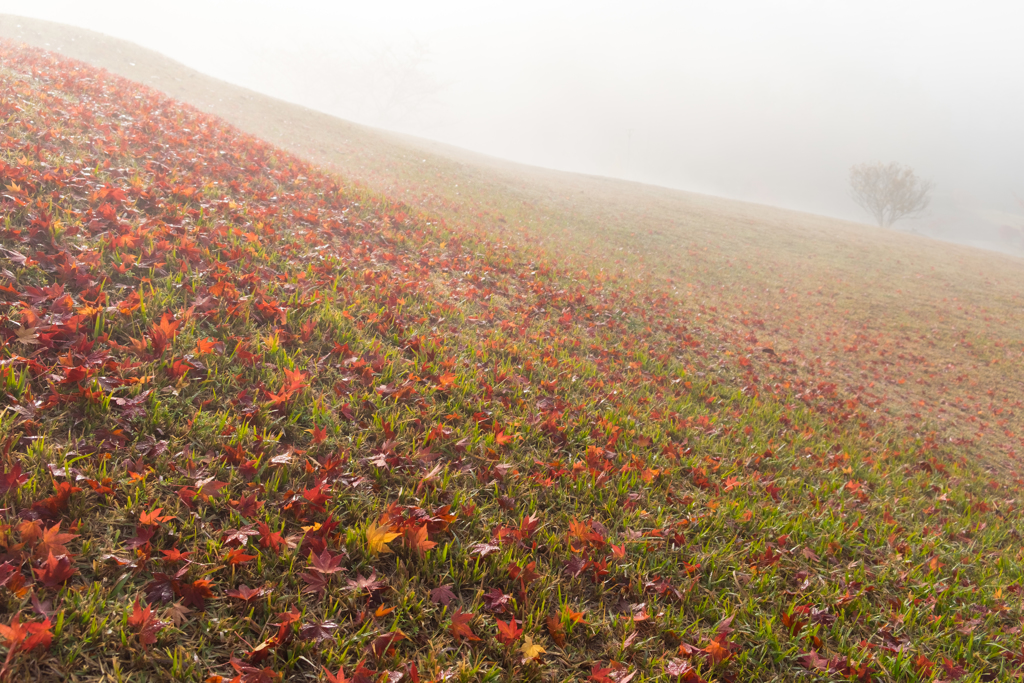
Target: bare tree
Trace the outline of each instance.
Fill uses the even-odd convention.
[[[850,183],[852,199],[872,215],[880,227],[890,227],[896,220],[920,216],[929,204],[931,191],[935,185],[931,182],[917,177],[912,168],[894,162],[887,164],[877,162],[854,165],[850,170]]]

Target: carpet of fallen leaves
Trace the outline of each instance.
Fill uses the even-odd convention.
[[[0,429],[0,631],[3,680],[391,681],[588,680],[594,683],[805,680],[990,681],[1021,679],[1022,560],[1015,482],[994,478],[952,446],[868,420],[826,385],[758,379],[787,372],[774,351],[739,356],[702,331],[699,308],[688,318],[660,314],[665,297],[543,262],[535,250],[447,226],[434,216],[345,186],[344,181],[141,86],[48,53],[0,43],[0,382],[4,383]]]

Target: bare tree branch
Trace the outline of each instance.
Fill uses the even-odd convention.
[[[918,178],[910,167],[893,162],[888,164],[876,162],[856,165],[850,168],[850,185],[852,198],[873,217],[879,226],[888,227],[898,220],[921,215],[930,203],[930,193],[934,186],[932,182]]]

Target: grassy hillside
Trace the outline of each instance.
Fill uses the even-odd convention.
[[[437,179],[406,172],[407,202],[349,182],[157,92],[76,62],[6,43],[0,45],[0,210],[2,255],[3,513],[0,577],[6,656],[0,674],[10,680],[341,680],[450,680],[737,681],[760,680],[1008,680],[1021,676],[1021,562],[1014,473],[988,471],[978,457],[995,431],[1011,439],[1016,356],[1021,350],[1010,286],[987,295],[989,310],[950,311],[949,325],[989,317],[972,331],[970,351],[946,350],[946,330],[907,294],[884,292],[896,245],[914,244],[921,259],[981,258],[892,234],[876,253],[862,227],[816,219],[757,207],[633,186],[524,170],[520,189],[486,190],[509,170],[463,167],[480,181],[458,196],[422,195]],[[956,421],[965,441],[951,443],[940,425],[915,433],[914,402],[941,391],[974,392],[982,408]],[[879,273],[827,289],[815,273],[833,273],[858,243]],[[946,381],[932,348],[974,360]],[[563,194],[575,182],[608,190],[590,203]],[[1013,272],[1020,262],[996,258],[985,276]],[[967,274],[934,296],[963,292],[977,280]],[[934,347],[912,335],[934,325]],[[655,222],[674,206],[677,226]]]
[[[759,377],[770,392],[776,386],[809,397],[821,388],[850,403],[866,422],[898,426],[909,434],[946,443],[1006,474],[1015,472],[1024,437],[1024,301],[1024,260],[819,216],[608,179],[568,174],[514,164],[430,142],[355,125],[213,79],[136,45],[73,27],[0,15],[0,33],[68,54],[159,89],[316,164],[338,170],[341,183],[385,195],[436,216],[458,229],[541,248],[541,257],[607,276],[669,299],[658,306],[663,316],[686,319],[698,313],[700,330],[735,355],[758,355],[768,347],[788,362]]]

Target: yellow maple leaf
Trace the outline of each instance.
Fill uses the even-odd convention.
[[[366,529],[366,538],[368,550],[372,556],[381,553],[387,554],[392,551],[385,545],[401,535],[390,531],[391,527],[390,523],[384,523],[379,525],[372,521]]]
[[[520,650],[524,657],[524,661],[532,661],[537,659],[541,654],[546,653],[545,649],[539,645],[534,643],[531,636],[528,635],[524,637],[524,641],[520,648]]]

